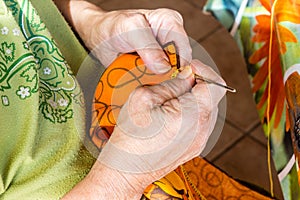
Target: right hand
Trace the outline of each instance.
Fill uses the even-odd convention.
[[[135,177],[136,185],[143,183],[141,187],[145,187],[154,181],[159,179],[182,164],[199,155],[204,148],[209,137],[215,125],[218,113],[218,103],[224,95],[226,91],[220,87],[200,81],[195,84],[195,80],[192,74],[192,70],[198,74],[220,83],[225,84],[221,77],[216,74],[211,68],[206,66],[199,61],[193,60],[191,64],[192,68],[187,68],[180,73],[177,78],[152,86],[138,88],[132,93],[127,102],[122,108],[114,131],[108,142],[103,149],[98,159],[100,163],[122,173],[126,174],[126,177]],[[135,182],[130,179],[129,182]]]
[[[195,80],[191,73],[193,71],[198,74],[223,84],[224,82],[212,69],[206,66],[199,61],[193,60],[191,64],[192,69],[187,69],[180,73],[178,78],[156,85],[145,88],[140,88],[133,92],[128,101],[126,106],[121,109],[120,120],[112,135],[99,156],[97,161],[93,166],[88,175],[67,194],[63,199],[78,199],[82,200],[101,199],[140,200],[144,190],[148,185],[164,176],[182,164],[199,155],[204,148],[209,137],[214,127],[218,112],[218,103],[225,94],[225,90],[220,87],[202,82],[198,82],[194,86]],[[158,153],[154,159],[138,159],[146,154]],[[155,137],[149,137],[144,133],[153,134],[152,130],[157,130]],[[183,145],[181,140],[174,141],[179,138],[183,138],[186,145]],[[179,155],[169,159],[175,152],[179,152]],[[162,151],[167,147],[170,151]],[[159,168],[160,162],[165,162]],[[144,131],[140,132],[141,126]],[[136,161],[131,158],[138,158]],[[156,116],[158,120],[152,118]],[[131,125],[129,130],[127,125]],[[139,132],[130,132],[135,130]]]

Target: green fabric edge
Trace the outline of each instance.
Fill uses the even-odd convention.
[[[57,45],[71,68],[75,76],[78,71],[81,64],[88,55],[87,51],[85,49],[82,45],[77,38],[69,25],[52,0],[31,0],[32,5],[34,6],[38,13],[40,17],[45,24]]]

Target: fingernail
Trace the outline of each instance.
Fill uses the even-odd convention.
[[[184,67],[182,71],[179,73],[177,77],[181,79],[185,79],[192,75],[192,71],[191,66],[187,65],[189,66]]]

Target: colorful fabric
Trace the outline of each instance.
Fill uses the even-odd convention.
[[[234,22],[236,16],[243,0],[229,0],[231,1],[225,0],[208,0],[204,8],[207,11],[212,13],[220,22],[224,26],[228,29],[230,29],[232,26]]]
[[[299,169],[300,133],[300,86],[300,69],[299,65],[300,57],[298,54],[300,46],[300,2],[297,0],[249,0],[247,9],[245,9],[238,33],[235,36],[245,58],[252,84],[252,89],[257,106],[258,111],[267,137],[269,137],[272,150],[272,155],[282,188],[285,199],[300,199],[300,173]],[[227,7],[225,2],[222,7]],[[209,9],[214,11],[214,6]]]
[[[272,198],[267,197],[252,190],[246,187],[230,177],[203,159],[200,158],[196,158],[188,162],[183,165],[185,171],[187,179],[191,179],[189,181],[193,183],[194,186],[198,188],[202,195],[207,199],[234,199],[239,200],[237,199],[258,200],[269,200]]]
[[[63,33],[73,46],[79,43],[66,24],[51,0],[46,1],[12,0],[0,0],[0,125],[0,199],[10,200],[23,199],[59,199],[86,175],[94,162],[93,158],[81,143],[84,132],[83,115],[75,119],[74,113],[83,113],[84,107],[82,100],[83,95],[69,64],[76,70],[80,64],[78,60],[74,62],[70,56],[66,60],[57,42],[52,36],[51,32],[58,32],[60,27],[69,31]],[[79,44],[72,53],[76,59],[87,55]],[[45,18],[39,18],[48,12],[53,13],[49,16],[56,16],[55,20],[56,28]],[[40,4],[47,6],[47,10],[37,10]]]
[[[106,69],[101,77],[95,93],[93,112],[93,123],[90,133],[90,138],[100,151],[112,133],[114,128],[119,111],[131,92],[136,88],[145,85],[152,85],[170,79],[174,74],[178,66],[176,50],[173,43],[168,43],[164,48],[174,69],[167,74],[163,75],[156,75],[147,69],[140,57],[136,54],[124,54],[119,57]],[[190,200],[221,199],[270,199],[240,184],[201,158],[196,158],[179,167],[161,179],[156,181],[145,189],[144,195],[141,199],[175,199]]]

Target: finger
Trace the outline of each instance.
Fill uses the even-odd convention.
[[[187,121],[189,121],[189,126],[193,127],[193,129],[188,131],[189,133],[189,137],[193,137],[192,143],[188,147],[187,152],[189,153],[185,159],[189,160],[193,157],[198,156],[202,152],[206,145],[206,143],[215,125],[215,116],[217,116],[217,108],[214,104],[211,98],[207,84],[203,83],[197,83],[193,88],[191,92],[184,95],[179,98],[180,103],[182,106],[182,110],[187,113],[184,119],[191,118]]]
[[[191,65],[193,72],[200,75],[204,77],[219,83],[225,85],[226,85],[225,81],[210,67],[204,64],[198,60],[192,60]],[[223,88],[214,84],[208,83],[201,81],[197,81],[197,83],[199,83],[207,85],[208,90],[212,100],[215,105],[220,101],[225,94],[226,93],[226,89]],[[199,89],[195,89],[196,92]],[[194,93],[197,94],[198,92]]]
[[[127,103],[123,107],[120,113],[118,120],[118,124],[122,124],[121,129],[128,134],[134,136],[142,131],[144,132],[140,137],[146,138],[151,136],[151,137],[158,133],[164,126],[165,119],[161,119],[164,115],[160,112],[169,113],[171,118],[174,119],[173,121],[178,118],[177,114],[181,113],[181,106],[178,102],[177,97],[181,96],[190,91],[194,83],[194,79],[192,75],[192,71],[189,66],[180,73],[179,78],[173,79],[162,83],[158,85],[147,87],[141,87],[134,90],[129,97]],[[153,129],[149,130],[142,130],[152,125],[150,124],[156,124],[155,126],[156,130]],[[176,113],[175,115],[172,114]]]
[[[177,78],[165,81],[160,84],[152,86],[149,87],[153,94],[152,99],[152,106],[161,105],[172,99],[177,98],[183,95],[188,92],[190,92],[194,83],[194,79],[192,75],[192,71],[190,67],[187,67],[179,74]]]
[[[218,108],[215,108],[212,112],[211,117],[209,122],[200,124],[199,122],[198,126],[199,124],[198,128],[197,126],[198,132],[195,138],[192,143],[186,151],[187,153],[182,156],[179,160],[181,160],[182,163],[178,163],[180,164],[184,163],[198,156],[201,156],[201,154],[206,147],[208,143],[207,143],[211,135],[216,123],[218,111]]]
[[[162,74],[168,72],[171,68],[171,66],[168,58],[154,37],[151,31],[146,31],[149,33],[146,33],[142,36],[140,36],[144,33],[139,33],[142,34],[136,37],[140,39],[134,40],[133,40],[131,44],[136,50],[136,51],[139,55],[148,69],[157,74]],[[142,40],[142,38],[148,38],[142,42],[137,41],[137,40]]]
[[[101,58],[101,61],[104,66],[109,66],[113,61],[120,53],[124,53],[137,52],[149,70],[151,70],[153,73],[160,74],[168,72],[171,68],[168,57],[162,49],[162,48],[156,40],[150,28],[145,27],[141,28],[137,27],[131,30],[124,32],[117,36],[113,37],[109,40],[109,44],[103,42],[101,45],[94,53],[97,57]]]
[[[157,9],[150,12],[145,13],[145,16],[149,22],[150,26],[151,26],[152,30],[161,44],[165,44],[172,41],[175,42],[177,51],[180,59],[181,66],[189,65],[192,59],[192,51],[187,34],[186,33],[183,24],[183,19],[181,15],[176,11],[169,9],[162,8],[164,9]]]
[[[103,42],[91,51],[92,54],[97,58],[98,58],[102,65],[106,68],[111,65],[118,56],[120,54],[119,51],[117,51],[111,48],[111,50],[109,50],[110,44],[109,45]]]
[[[170,70],[170,66],[168,58],[162,49],[161,46],[156,39],[149,25],[149,23],[143,14],[138,13],[132,14],[129,13],[126,21],[123,21],[123,26],[126,31],[122,35],[123,40],[130,46],[130,49],[134,49],[140,56],[144,62],[147,67],[152,71],[159,74],[164,73]]]
[[[190,92],[195,81],[193,76],[191,67],[186,67],[183,71],[178,74],[177,78],[165,81],[159,84],[151,86],[145,87],[147,86],[137,88],[130,94],[129,98],[130,102],[135,102],[130,106],[134,109],[139,108],[138,110],[150,110],[154,107],[163,105],[166,102],[170,100],[178,97],[188,92]]]
[[[112,63],[115,58],[121,53],[137,52],[141,57],[144,62],[149,69],[155,73],[164,73],[170,70],[170,66],[168,58],[157,41],[143,13],[139,12],[136,10],[122,11],[109,12],[106,16],[105,21],[104,19],[101,26],[97,29],[103,41],[98,45],[96,50],[93,52],[101,61],[105,66],[107,66]],[[112,20],[114,23],[110,24]]]

